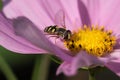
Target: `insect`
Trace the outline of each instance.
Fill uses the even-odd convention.
[[[66,30],[65,28],[60,28],[59,26],[55,25],[53,26],[49,26],[44,29],[44,33],[45,32],[51,35],[56,35],[57,37],[61,37],[61,39],[65,40],[69,40],[70,39],[72,34],[70,30]]]
[[[57,22],[56,22],[58,25],[49,26],[44,29],[44,32],[48,33],[50,35],[56,35],[56,37],[61,38],[59,39],[65,40],[65,41],[70,39],[72,34],[72,32],[71,31],[66,29],[65,24],[65,16],[63,11],[59,11],[56,15],[56,17],[55,17]]]

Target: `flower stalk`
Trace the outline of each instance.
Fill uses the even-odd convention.
[[[47,76],[49,69],[48,71],[50,62],[49,55],[38,55],[36,58],[36,60],[33,72],[32,76],[32,80],[47,80]]]
[[[95,80],[95,76],[94,73],[89,70],[89,80]]]
[[[0,56],[0,68],[6,77],[7,80],[17,80],[17,79],[15,75],[8,64],[7,63],[1,55]]]

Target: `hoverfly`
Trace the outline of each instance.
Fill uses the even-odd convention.
[[[60,10],[60,11],[57,12],[55,18],[56,24],[58,25],[49,26],[44,29],[44,32],[48,33],[50,35],[56,35],[56,37],[63,39],[61,40],[65,40],[65,41],[70,39],[72,34],[72,32],[71,31],[66,29],[65,22],[65,16],[64,12]],[[62,29],[62,27],[63,27],[63,28]]]

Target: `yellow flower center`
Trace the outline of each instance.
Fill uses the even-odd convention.
[[[116,37],[112,35],[112,31],[106,31],[105,32],[104,27],[101,26],[102,27],[98,28],[99,26],[92,26],[92,28],[88,27],[89,26],[83,25],[85,26],[77,31],[79,32],[73,32],[72,36],[70,40],[64,42],[65,46],[71,51],[76,54],[77,53],[82,50],[84,50],[88,53],[95,56],[103,56],[109,53],[113,50],[113,46],[115,45],[116,41]]]

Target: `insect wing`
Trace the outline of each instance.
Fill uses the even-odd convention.
[[[55,18],[55,23],[59,26],[61,26],[65,28],[65,12],[62,10],[60,10],[56,13]]]

